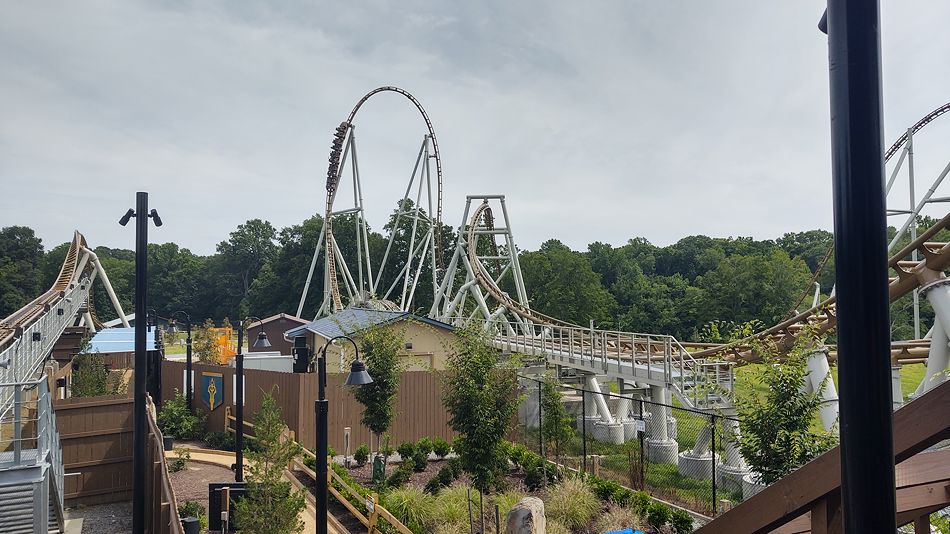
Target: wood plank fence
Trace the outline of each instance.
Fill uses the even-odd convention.
[[[315,425],[316,375],[312,373],[290,373],[252,369],[245,371],[245,420],[250,421],[259,409],[264,393],[272,391],[288,428],[294,432],[299,442],[310,447],[315,443]],[[448,426],[449,417],[442,405],[442,387],[443,373],[434,371],[403,372],[395,406],[396,416],[390,430],[393,448],[403,441],[416,440],[422,437],[441,437],[451,441],[456,435]],[[340,453],[344,452],[344,428],[351,428],[350,454],[362,443],[370,444],[371,434],[361,423],[363,408],[355,399],[349,387],[344,386],[345,374],[329,374],[327,382],[327,395],[329,402],[328,440],[330,445]],[[195,363],[194,367],[195,408],[207,416],[207,428],[211,431],[224,431],[226,406],[233,415],[233,377],[236,371],[230,367]],[[164,400],[172,398],[175,390],[183,391],[185,362],[163,361],[162,386]],[[223,379],[223,405],[211,411],[200,395],[202,373],[220,374]]]

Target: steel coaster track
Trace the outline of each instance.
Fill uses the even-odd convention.
[[[409,91],[393,86],[381,86],[364,95],[356,104],[345,121],[336,128],[331,146],[326,184],[327,198],[324,223],[325,229],[325,252],[327,260],[327,269],[330,281],[330,289],[335,311],[343,308],[340,294],[334,257],[332,229],[332,208],[342,169],[340,159],[344,142],[351,129],[357,112],[367,100],[378,93],[387,92],[395,92],[409,99],[420,113],[426,123],[429,139],[431,139],[437,174],[437,208],[434,232],[434,248],[437,268],[441,271],[443,264],[441,234],[443,182],[442,165],[437,138],[431,120],[420,102]]]
[[[77,231],[71,243],[58,276],[53,285],[41,295],[7,317],[0,322],[0,351],[7,346],[27,327],[38,319],[52,307],[62,296],[76,276],[76,269],[81,250],[87,246],[84,236]]]

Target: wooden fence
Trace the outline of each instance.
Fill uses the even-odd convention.
[[[312,447],[315,442],[315,425],[316,375],[312,373],[291,373],[245,369],[245,419],[249,422],[260,407],[264,393],[272,391],[286,423],[302,444]],[[403,441],[416,440],[422,437],[441,437],[450,440],[456,435],[448,426],[449,417],[442,405],[442,373],[433,371],[403,372],[396,402],[396,416],[389,432],[394,447]],[[338,453],[343,453],[345,427],[351,428],[350,454],[362,443],[370,443],[371,433],[361,423],[363,408],[354,398],[349,387],[343,385],[345,374],[329,374],[327,382],[327,397],[329,401],[328,442]],[[195,363],[194,367],[195,408],[207,416],[208,431],[225,431],[225,406],[230,406],[233,415],[233,368]],[[223,404],[211,412],[200,394],[202,373],[214,373],[223,376]],[[163,396],[166,401],[172,398],[175,390],[183,391],[184,362],[164,361],[162,367],[162,384]]]
[[[94,397],[73,397],[53,401],[59,431],[65,473],[64,494],[67,506],[127,501],[131,500],[132,484],[133,424],[133,398],[130,394]],[[146,448],[146,531],[155,534],[180,534],[182,529],[177,512],[177,505],[169,480],[164,456],[162,435],[154,420],[154,407],[149,398],[148,405]]]
[[[121,396],[77,397],[55,400],[53,404],[59,431],[65,471],[64,495],[68,505],[105,503],[130,500],[133,420],[133,398],[130,394]]]

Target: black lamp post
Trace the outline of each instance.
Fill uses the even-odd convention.
[[[236,356],[236,382],[235,391],[236,399],[235,412],[236,428],[235,447],[236,451],[235,476],[235,482],[243,482],[243,435],[244,415],[243,411],[244,405],[244,361],[243,348],[245,324],[254,320],[261,323],[261,330],[253,346],[255,348],[265,348],[271,346],[263,327],[263,322],[260,318],[251,316],[239,323],[238,332],[238,344]]]
[[[172,314],[172,318],[177,315],[181,315],[185,318],[186,334],[186,374],[185,383],[187,407],[190,413],[194,413],[193,407],[192,360],[192,342],[191,331],[192,327],[190,315],[183,311],[177,311]]]
[[[328,402],[325,395],[326,377],[326,350],[336,339],[346,339],[354,346],[355,356],[350,372],[344,385],[352,386],[369,384],[373,381],[366,369],[365,364],[359,360],[358,346],[349,336],[339,335],[329,339],[322,349],[318,363],[318,398],[315,402],[316,424],[316,485],[317,497],[316,534],[327,534],[328,476],[327,453],[328,445]]]
[[[133,521],[132,530],[134,534],[144,534],[145,528],[146,431],[146,371],[147,365],[146,342],[146,320],[136,320],[135,331],[135,344],[133,440]],[[162,226],[162,221],[157,211],[148,209],[148,192],[138,192],[136,196],[136,208],[128,210],[119,220],[119,225],[126,226],[132,217],[136,217],[135,285],[135,312],[137,318],[147,318],[147,265],[148,219],[152,218],[157,227]]]
[[[896,513],[895,478],[893,451],[888,278],[883,152],[879,5],[877,1],[830,0],[819,27],[828,34],[831,108],[832,172],[836,271],[849,274],[836,278],[840,417],[841,491],[844,532],[869,532],[894,528]]]

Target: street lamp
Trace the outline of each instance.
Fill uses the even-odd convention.
[[[328,476],[327,454],[328,444],[328,402],[325,395],[326,377],[326,350],[336,339],[346,339],[354,346],[355,358],[351,366],[350,373],[345,381],[345,385],[352,386],[369,384],[373,381],[366,369],[365,364],[359,360],[358,348],[353,339],[342,334],[329,339],[322,349],[318,362],[318,398],[315,402],[316,424],[316,477],[317,505],[316,534],[327,534]]]
[[[235,482],[243,482],[243,437],[244,415],[243,411],[244,405],[244,360],[243,349],[245,324],[256,322],[261,323],[261,330],[253,346],[255,348],[265,348],[271,346],[263,327],[263,322],[259,317],[249,316],[239,323],[238,332],[238,343],[236,357],[236,380],[235,393],[236,397],[235,414],[236,425],[235,446],[236,451],[235,476]]]
[[[133,521],[132,530],[134,534],[141,534],[145,532],[146,434],[146,369],[147,365],[146,342],[146,321],[137,320],[135,327],[134,400],[133,423]],[[126,226],[132,217],[136,217],[135,284],[135,312],[137,318],[145,318],[147,314],[147,263],[148,219],[152,218],[157,228],[163,225],[157,210],[148,210],[148,192],[137,192],[135,209],[129,209],[119,220],[120,226]]]
[[[185,383],[187,406],[190,413],[194,413],[193,406],[193,402],[192,353],[192,338],[191,334],[192,326],[190,314],[180,310],[171,314],[172,318],[179,314],[184,317],[186,329],[186,374]]]

